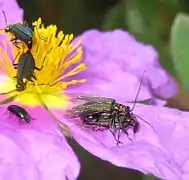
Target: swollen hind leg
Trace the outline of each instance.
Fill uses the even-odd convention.
[[[110,129],[110,131],[112,134],[117,143],[117,146],[119,146],[119,144],[123,144],[124,143],[119,140],[120,138],[120,131],[119,131],[117,136],[115,132],[114,133],[112,129]]]

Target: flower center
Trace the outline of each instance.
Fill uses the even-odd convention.
[[[41,17],[35,22],[33,23],[34,29],[32,40],[32,46],[31,53],[33,57],[35,62],[35,66],[34,75],[37,78],[32,78],[33,82],[25,79],[22,81],[26,83],[26,88],[22,91],[16,91],[16,85],[18,82],[16,78],[13,78],[17,75],[18,71],[21,72],[24,67],[17,69],[14,68],[12,64],[13,60],[13,57],[18,57],[15,59],[15,63],[19,63],[20,59],[20,56],[28,50],[25,42],[19,49],[8,42],[2,41],[2,47],[0,47],[0,73],[5,75],[9,77],[9,81],[3,81],[0,90],[2,92],[6,92],[11,91],[15,89],[15,91],[7,95],[9,96],[14,94],[18,95],[15,101],[32,106],[35,106],[40,104],[37,97],[40,95],[42,100],[51,107],[61,108],[68,105],[68,97],[62,93],[69,85],[80,83],[84,83],[87,81],[84,79],[72,79],[74,75],[75,75],[86,69],[85,64],[79,62],[82,60],[82,50],[80,41],[74,45],[70,42],[73,40],[73,35],[66,35],[61,31],[57,33],[57,28],[55,25],[51,25],[45,28],[41,21]],[[31,70],[29,65],[27,71]]]

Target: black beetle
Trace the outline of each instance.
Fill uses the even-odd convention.
[[[109,98],[100,98],[86,97],[83,96],[78,98],[81,99],[89,101],[81,105],[79,105],[73,108],[70,112],[71,113],[69,117],[70,118],[75,118],[80,117],[84,125],[84,126],[93,127],[93,128],[98,130],[109,129],[112,134],[117,142],[117,144],[121,143],[119,140],[121,131],[125,133],[128,136],[127,130],[132,127],[134,133],[138,132],[139,128],[139,122],[138,122],[136,117],[135,116],[131,111],[130,107],[128,106],[123,105],[116,102],[115,99]]]
[[[16,37],[12,39],[11,40],[15,46],[19,48],[18,43],[19,43],[18,40],[20,40],[22,42],[26,43],[26,44],[29,50],[30,49],[32,48],[32,39],[34,31],[33,30],[28,24],[25,20],[23,23],[22,25],[22,23],[18,23],[9,25],[7,23],[7,19],[4,11],[2,11],[4,15],[5,21],[7,26],[4,30],[6,31],[4,32],[9,32],[13,34]]]
[[[20,121],[25,121],[26,123],[30,123],[31,119],[34,119],[32,118],[31,117],[25,109],[17,105],[11,105],[7,107],[8,111],[15,115],[19,118]]]
[[[17,41],[20,40],[20,41],[25,43],[30,51],[31,47],[32,49],[32,40],[34,32],[34,27],[36,26],[29,26],[29,25],[26,20],[22,23],[20,23],[12,24],[8,25],[6,16],[4,11],[2,11],[5,19],[6,25],[7,26],[4,30],[6,31],[4,32],[9,32],[13,34],[14,36],[14,37],[11,41],[17,48],[21,48],[17,45],[21,42]],[[38,31],[37,31],[40,38],[40,39],[44,40],[46,39],[41,38]]]
[[[114,138],[117,142],[117,144],[121,143],[119,140],[121,131],[127,135],[129,139],[128,132],[127,132],[129,128],[133,129],[134,134],[138,132],[140,127],[140,125],[137,119],[137,117],[138,117],[143,121],[152,127],[154,131],[155,131],[153,127],[146,121],[138,116],[134,114],[132,112],[135,107],[136,101],[139,94],[140,89],[142,80],[142,77],[141,80],[137,94],[135,98],[133,107],[131,108],[128,106],[121,104],[117,103],[113,98],[98,97],[94,97],[80,96],[78,98],[79,100],[83,100],[86,102],[82,104],[75,107],[70,110],[67,110],[68,114],[66,114],[67,118],[81,118],[82,121],[84,125],[99,130],[109,129],[112,134],[113,134]],[[144,72],[141,76],[143,77]]]
[[[25,90],[26,86],[26,80],[33,82],[34,82],[33,79],[37,80],[36,79],[34,72],[35,69],[39,71],[41,71],[43,67],[43,64],[41,68],[39,68],[35,67],[35,61],[33,56],[30,51],[26,51],[28,52],[22,54],[19,59],[18,62],[18,64],[13,64],[13,65],[17,70],[17,74],[15,78],[17,79],[16,89],[17,91],[21,91]]]

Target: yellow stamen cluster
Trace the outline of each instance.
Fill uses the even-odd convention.
[[[73,76],[77,74],[86,69],[85,64],[79,62],[82,60],[82,53],[81,42],[77,42],[74,46],[71,42],[73,39],[73,35],[66,35],[61,31],[57,33],[57,28],[55,25],[51,25],[45,28],[41,21],[41,17],[37,21],[33,23],[34,28],[31,53],[34,57],[37,69],[38,67],[42,71],[35,70],[34,72],[37,79],[35,83],[27,82],[27,88],[23,91],[19,92],[15,92],[18,96],[17,100],[26,104],[34,106],[39,104],[35,95],[39,93],[39,89],[43,100],[47,102],[50,105],[54,106],[59,107],[66,104],[66,96],[60,93],[70,85],[78,83],[83,83],[87,80],[83,79],[67,81],[66,82],[66,78]],[[12,79],[15,87],[16,81],[17,80],[12,77],[16,76],[16,71],[12,65],[12,58],[17,56],[16,62],[18,62],[21,54],[22,54],[28,50],[26,44],[25,44],[19,49],[14,46],[9,42],[4,41],[2,48],[0,46],[0,73],[6,75]],[[10,52],[8,52],[7,48],[12,49],[13,57],[10,57]],[[7,86],[4,86],[3,91],[10,91],[13,89],[7,89]],[[73,66],[75,67],[70,70],[67,69]]]

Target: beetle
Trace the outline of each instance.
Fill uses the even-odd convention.
[[[7,110],[11,113],[15,115],[19,118],[20,121],[25,121],[26,123],[30,123],[31,119],[33,119],[25,109],[17,105],[11,105],[7,107]]]
[[[30,51],[26,51],[28,52],[23,53],[20,57],[17,64],[13,64],[13,65],[17,70],[17,74],[15,78],[17,79],[16,89],[17,91],[21,91],[25,90],[26,86],[26,80],[33,82],[34,82],[33,79],[36,80],[36,78],[34,72],[35,69],[39,71],[41,71],[43,67],[43,64],[41,68],[36,67],[35,65],[35,61],[33,56]]]
[[[84,126],[91,127],[94,129],[99,130],[103,130],[108,129],[113,135],[113,136],[117,143],[118,144],[123,142],[119,141],[121,132],[125,133],[130,140],[128,133],[128,129],[132,129],[134,134],[138,132],[140,128],[140,124],[138,120],[137,121],[137,117],[139,118],[150,126],[151,126],[154,131],[155,131],[153,127],[146,121],[138,116],[132,113],[135,107],[137,98],[139,94],[142,80],[143,79],[141,77],[141,81],[136,95],[135,98],[133,107],[131,109],[130,107],[116,102],[116,100],[112,98],[102,97],[94,97],[82,96],[78,96],[77,99],[86,101],[85,102],[85,103],[76,106],[69,110],[67,110],[67,115],[66,113],[67,118],[80,118],[82,121]],[[144,72],[143,71],[142,77],[143,77]]]
[[[78,99],[86,100],[87,102],[81,105],[79,105],[71,109],[69,118],[76,118],[80,117],[82,121],[84,126],[91,127],[94,129],[100,130],[109,129],[117,143],[118,144],[122,142],[118,139],[120,139],[120,135],[121,131],[124,132],[129,138],[127,131],[130,128],[132,128],[134,133],[137,133],[139,129],[140,125],[136,117],[132,112],[132,111],[129,106],[126,106],[122,104],[117,103],[114,98],[93,97],[91,97],[79,96]]]
[[[14,77],[17,81],[16,85],[16,89],[13,90],[8,92],[2,93],[0,95],[4,95],[9,94],[16,91],[20,91],[18,92],[25,90],[26,88],[27,81],[35,82],[34,81],[33,79],[37,80],[36,79],[34,72],[35,69],[40,71],[43,67],[43,64],[41,68],[39,68],[35,67],[35,61],[33,56],[30,51],[28,51],[24,53],[19,57],[18,63],[13,63],[14,68],[17,69],[17,73],[15,77]]]
[[[5,12],[2,9],[2,13],[3,13],[7,28],[6,26],[5,30],[4,28],[5,32],[9,32],[13,34],[15,37],[12,39],[11,40],[15,46],[19,48],[18,44],[18,40],[20,40],[22,42],[26,43],[26,44],[29,50],[30,49],[32,48],[32,39],[34,31],[33,30],[28,24],[25,20],[22,25],[22,23],[10,24],[9,26],[8,24]]]
[[[2,13],[3,13],[7,28],[3,29],[5,32],[9,32],[13,34],[14,36],[14,37],[11,41],[17,48],[21,48],[17,45],[21,42],[17,41],[20,40],[20,41],[25,43],[30,51],[32,47],[32,40],[34,32],[34,27],[36,26],[29,26],[29,25],[26,20],[22,23],[10,24],[9,26],[8,24],[5,12],[2,9]],[[40,37],[39,32],[37,31],[40,38],[44,40],[44,39]]]
[[[17,81],[16,85],[16,89],[13,90],[8,92],[0,93],[0,95],[6,95],[16,91],[22,91],[26,89],[27,81],[31,81],[31,82],[35,83],[34,80],[38,79],[35,76],[34,70],[42,71],[43,67],[46,57],[45,57],[42,65],[41,68],[36,67],[35,64],[35,60],[33,56],[29,50],[28,51],[22,54],[19,58],[18,63],[13,63],[14,68],[17,69],[17,73],[15,77],[14,77]],[[4,104],[4,101],[2,101],[2,104]]]

